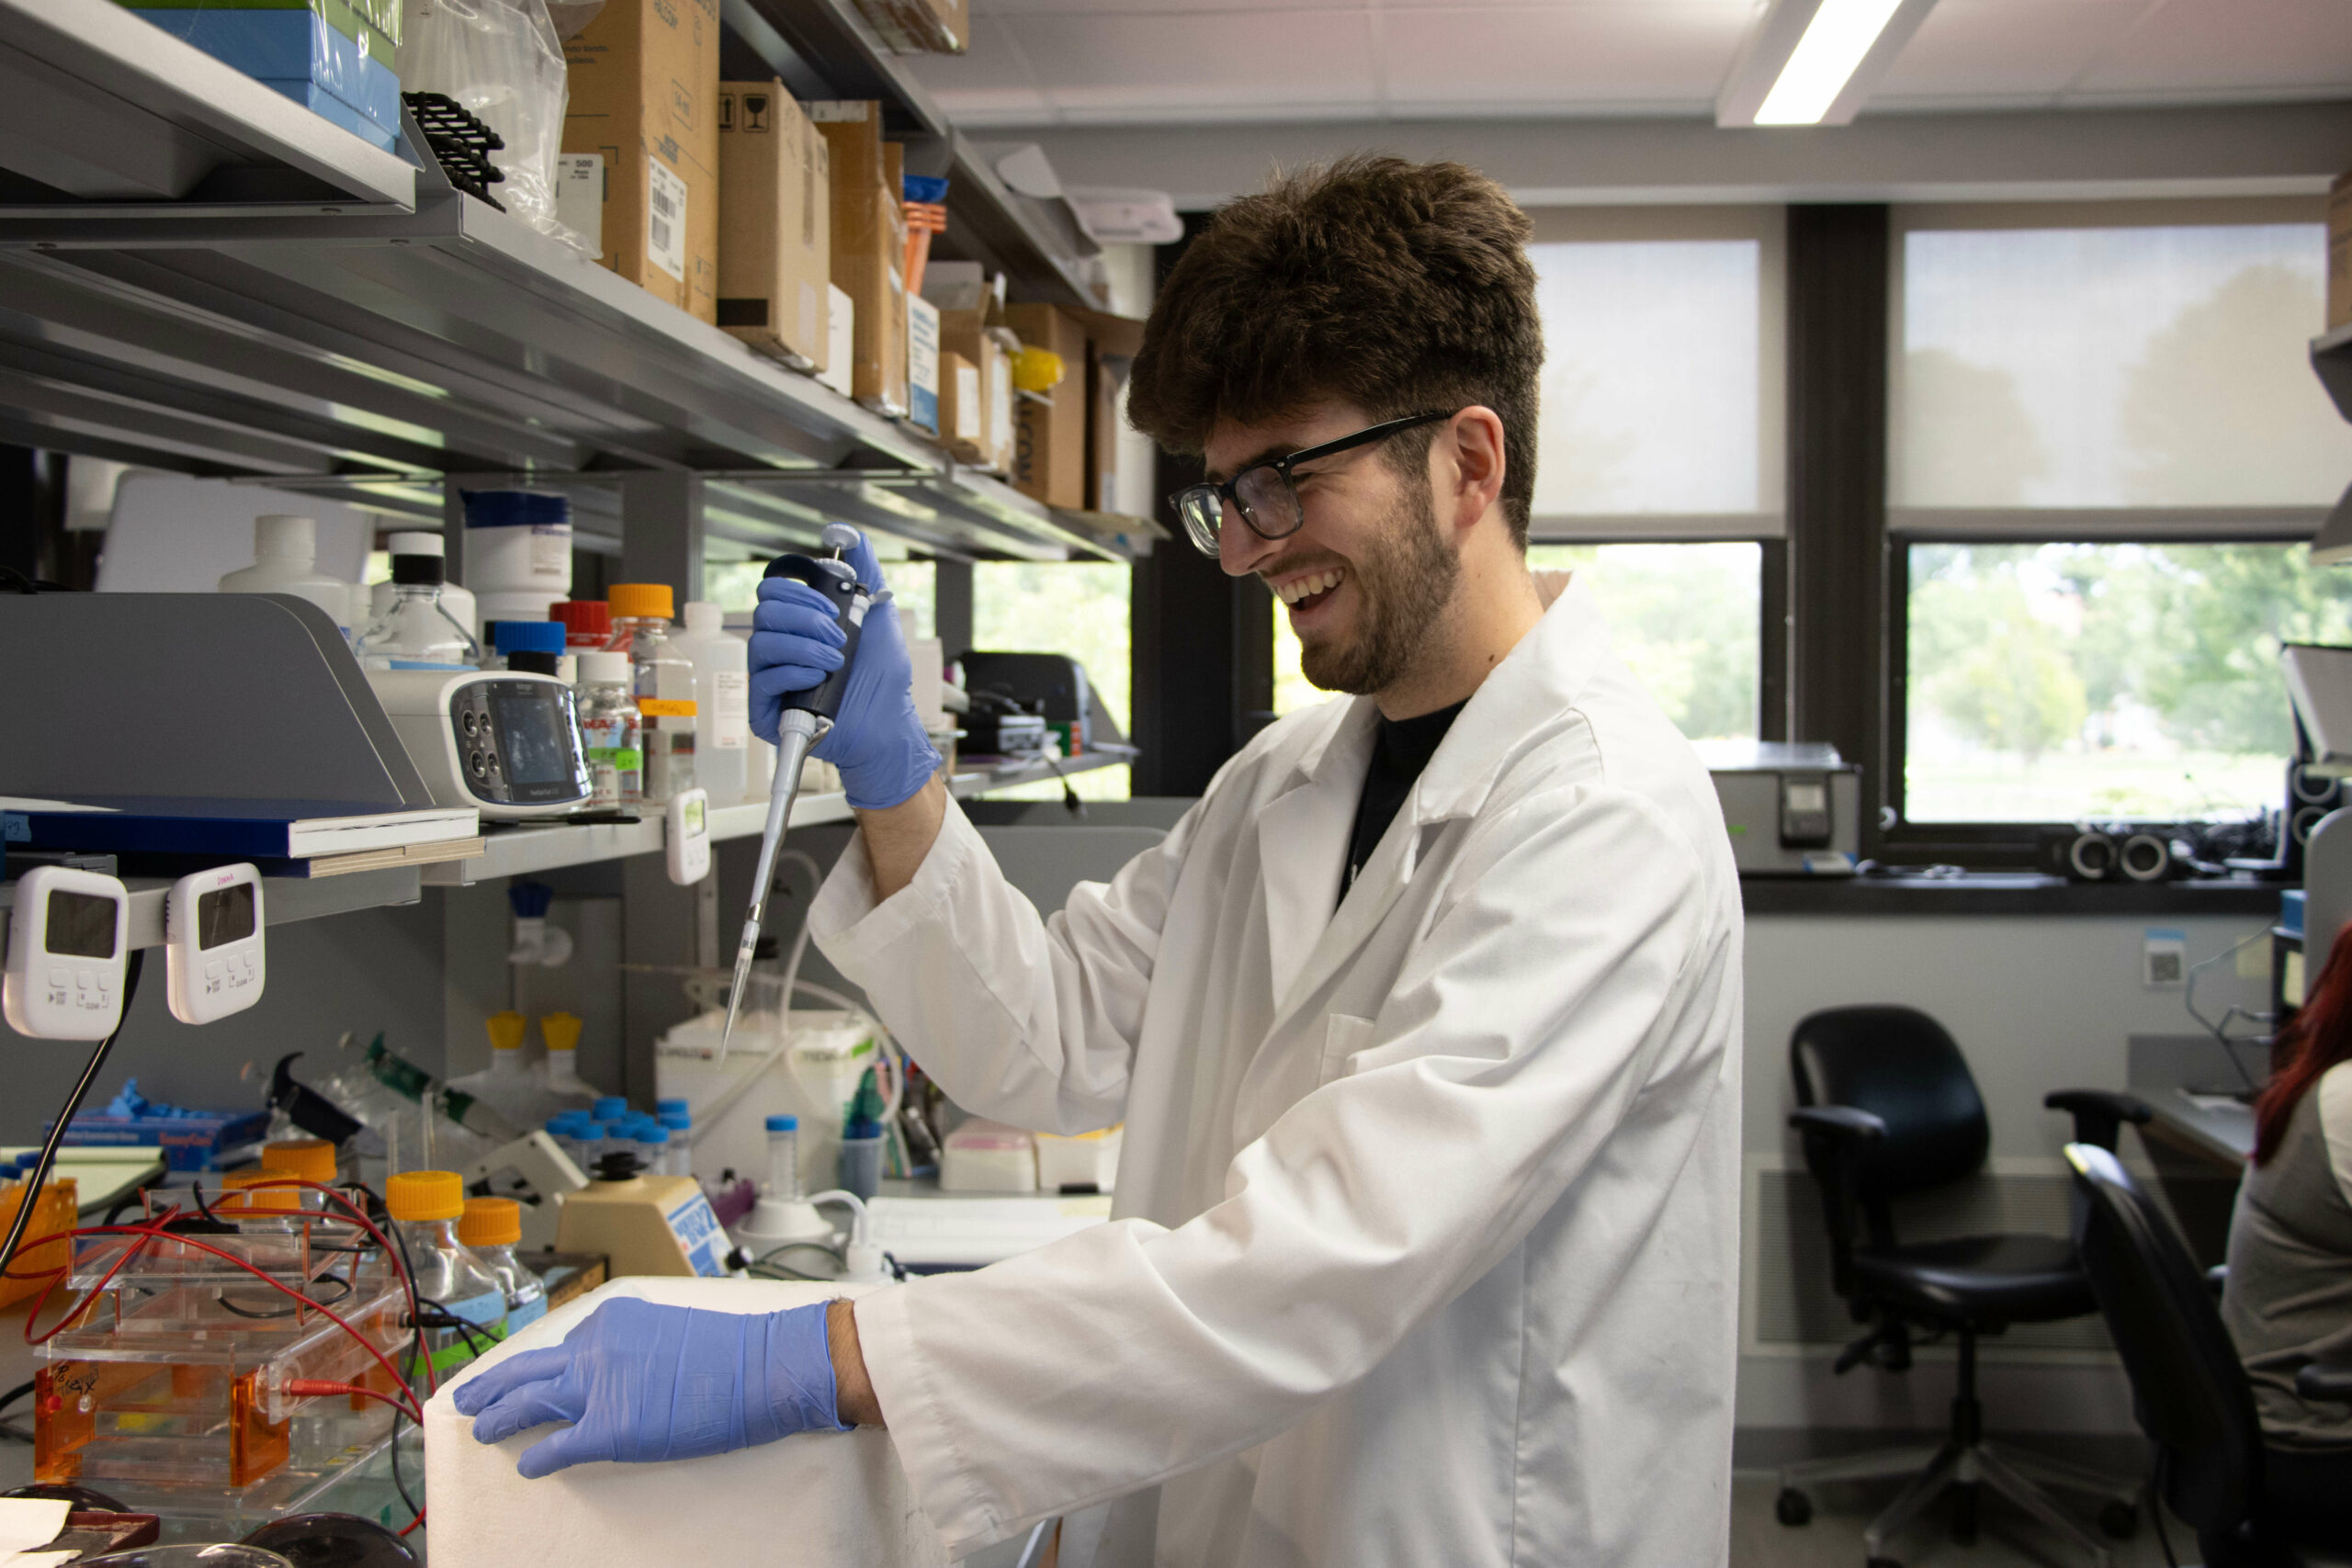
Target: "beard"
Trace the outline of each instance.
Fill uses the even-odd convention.
[[[1374,694],[1396,684],[1439,633],[1442,613],[1456,590],[1461,561],[1442,536],[1432,498],[1424,482],[1408,481],[1374,546],[1348,564],[1348,579],[1359,594],[1359,610],[1352,633],[1301,642],[1301,672],[1317,689],[1354,695]]]

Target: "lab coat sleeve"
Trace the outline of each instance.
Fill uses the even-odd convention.
[[[1370,1370],[1419,1323],[1493,1268],[1579,1179],[1642,1096],[1717,1093],[1731,1029],[1722,976],[1738,949],[1720,882],[1653,802],[1621,791],[1563,787],[1520,803],[1465,846],[1451,889],[1351,1067],[1294,1104],[1231,1162],[1223,1201],[1175,1230],[1125,1219],[972,1274],[939,1277],[862,1298],[855,1308],[866,1362],[917,1499],[956,1557],[1053,1515],[1130,1492],[1265,1441]]]
[[[1081,883],[1049,920],[1006,881],[980,835],[951,798],[937,839],[909,886],[878,903],[863,839],[854,837],[810,910],[812,938],[830,962],[865,990],[883,1022],[951,1098],[966,1110],[1034,1130],[1073,1134],[1110,1126],[1123,1115],[1134,1049],[1169,900],[1192,830],[1192,813],[1157,847],[1135,858],[1107,884]]]

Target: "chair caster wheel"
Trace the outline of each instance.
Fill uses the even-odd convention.
[[[2102,1531],[2109,1538],[2120,1540],[2129,1540],[2136,1534],[2139,1519],[2139,1510],[2130,1503],[2112,1501],[2101,1507],[2098,1521]]]
[[[1779,1523],[1785,1527],[1796,1528],[1807,1525],[1813,1517],[1813,1507],[1809,1498],[1804,1492],[1792,1487],[1783,1487],[1777,1495],[1775,1505],[1776,1517]]]

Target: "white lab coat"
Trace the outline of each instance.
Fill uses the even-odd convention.
[[[1377,716],[1370,700],[1329,704],[1272,726],[1227,764],[1164,843],[1041,920],[955,807],[911,886],[877,906],[862,845],[845,854],[811,912],[817,942],[959,1105],[1030,1128],[1074,1133],[1125,1121],[1114,1222],[978,1272],[932,1278],[861,1298],[855,1314],[875,1387],[916,1497],[954,1556],[1114,1497],[1105,1554],[1158,1496],[1155,1562],[1171,1568],[1487,1564],[1704,1568],[1725,1562],[1736,1324],[1741,922],[1736,878],[1715,794],[1694,753],[1611,652],[1588,596],[1572,587],[1470,699],[1344,902],[1334,905]]]

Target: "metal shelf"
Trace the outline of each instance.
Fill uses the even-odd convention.
[[[420,897],[421,868],[408,865],[313,878],[266,878],[263,899],[266,926],[276,926],[376,908],[416,903]],[[131,877],[123,879],[130,894],[129,944],[132,949],[159,947],[164,942],[164,902],[171,883],[168,879]],[[12,908],[16,892],[13,884],[0,887],[0,910]],[[455,868],[472,862],[440,863]]]
[[[512,826],[486,831],[483,855],[421,867],[426,886],[455,886],[662,852],[664,845],[665,819],[657,814],[632,824]],[[1053,768],[1041,763],[998,769],[958,771],[950,776],[949,791],[958,798],[968,798],[1000,789],[1045,781],[1057,776]],[[709,832],[715,841],[758,836],[764,827],[767,807],[765,799],[749,799],[740,803],[712,806],[708,813]],[[842,794],[803,794],[794,802],[792,828],[848,820],[853,814]],[[1128,763],[1128,757],[1094,753],[1056,763],[1063,776]]]

